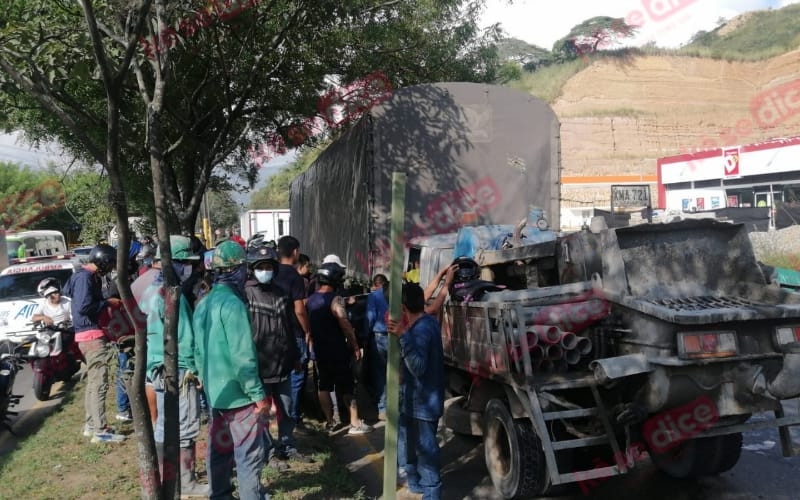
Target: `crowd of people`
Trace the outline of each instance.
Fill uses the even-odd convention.
[[[287,461],[313,461],[298,450],[294,431],[304,427],[301,401],[306,383],[314,383],[327,430],[334,433],[345,426],[349,435],[367,434],[374,429],[360,415],[355,391],[366,389],[374,401],[379,421],[386,418],[386,367],[389,335],[398,336],[402,360],[398,456],[401,475],[410,490],[431,499],[441,497],[436,430],[443,409],[444,381],[442,345],[436,316],[458,268],[444,268],[425,291],[409,279],[402,287],[402,319],[388,319],[388,279],[382,273],[373,277],[363,325],[354,325],[341,289],[347,269],[338,256],[328,255],[312,275],[310,259],[301,253],[298,239],[285,235],[276,243],[256,239],[247,244],[230,237],[217,242],[208,270],[202,261],[206,250],[196,237],[170,236],[172,268],[180,286],[177,328],[178,342],[180,481],[182,494],[228,497],[234,492],[233,476],[237,476],[239,498],[267,498],[259,477],[265,464],[280,471],[289,468]],[[84,435],[94,443],[121,442],[126,437],[113,431],[106,420],[105,409],[110,354],[109,333],[102,327],[104,310],[122,307],[115,289],[108,283],[116,263],[116,249],[102,244],[93,248],[86,264],[69,279],[62,292],[72,300],[62,299],[59,283],[48,282],[41,292],[49,301],[38,312],[44,321],[54,321],[50,316],[71,315],[75,337],[87,363]],[[132,292],[145,316],[148,336],[146,389],[159,461],[163,468],[164,442],[164,353],[165,291],[160,249],[146,239],[137,247]],[[200,433],[203,408],[209,413],[207,466],[209,485],[200,485],[195,472],[195,443]],[[130,420],[130,406],[122,384],[118,389],[118,420]],[[268,426],[271,409],[277,422],[277,436],[272,435]],[[129,360],[120,353],[118,369],[130,369]],[[355,370],[364,363],[365,351],[370,353],[368,370]],[[340,424],[335,421],[334,396],[340,407]],[[430,298],[441,283],[445,285],[435,299]],[[357,337],[356,329],[367,333]]]

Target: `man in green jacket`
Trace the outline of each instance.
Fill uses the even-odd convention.
[[[200,426],[199,403],[199,382],[195,375],[198,371],[195,364],[194,353],[195,336],[192,325],[192,315],[190,306],[185,296],[181,293],[178,306],[178,375],[180,383],[179,410],[180,436],[180,477],[181,495],[208,495],[208,486],[198,484],[195,472],[195,440],[199,433]],[[163,386],[165,302],[164,298],[163,275],[159,273],[152,284],[145,290],[140,307],[147,316],[147,373],[156,391],[157,417],[154,429],[154,436],[159,462],[163,464],[164,440],[164,393]],[[190,276],[193,262],[199,260],[199,256],[192,252],[190,238],[178,235],[170,235],[170,242],[173,268],[181,284]],[[161,466],[164,471],[174,471],[174,468]],[[154,259],[160,260],[160,246]]]
[[[216,274],[212,290],[199,301],[194,312],[193,323],[197,339],[195,346],[195,358],[211,411],[207,465],[210,488],[210,498],[230,498],[234,489],[232,482],[234,464],[238,480],[239,498],[249,500],[269,498],[260,482],[265,452],[264,431],[267,420],[268,405],[259,375],[257,356],[251,330],[251,323],[247,309],[244,288],[247,276],[244,248],[231,241],[223,241],[214,251],[212,262]]]

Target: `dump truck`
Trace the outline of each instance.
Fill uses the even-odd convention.
[[[528,498],[547,494],[559,486],[578,482],[585,491],[600,479],[629,472],[649,457],[664,473],[680,479],[716,475],[732,468],[740,457],[743,431],[777,427],[785,457],[796,454],[789,428],[800,423],[800,416],[784,414],[781,402],[800,396],[800,295],[782,289],[762,273],[743,225],[709,220],[693,220],[610,229],[598,218],[585,230],[569,234],[554,232],[529,220],[523,226],[463,226],[454,238],[430,239],[437,248],[427,248],[423,239],[411,243],[424,253],[470,257],[481,266],[481,281],[460,284],[469,294],[452,287],[441,316],[448,396],[443,423],[457,432],[483,436],[487,469],[498,492],[505,498]]]
[[[326,148],[308,170],[293,180],[290,195],[290,234],[300,239],[301,251],[317,262],[331,252],[340,256],[352,276],[366,280],[379,271],[387,273],[390,261],[390,213],[392,172],[402,172],[407,175],[405,232],[404,240],[458,230],[463,212],[475,212],[479,224],[498,224],[524,216],[531,205],[543,208],[551,225],[558,228],[560,185],[560,126],[556,115],[546,103],[528,94],[505,87],[472,83],[435,83],[397,89],[391,98],[371,108],[348,130]]]

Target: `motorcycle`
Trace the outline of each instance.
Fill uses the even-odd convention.
[[[42,402],[49,399],[52,386],[55,381],[69,382],[79,370],[84,358],[74,339],[74,331],[70,324],[64,323],[57,325],[47,325],[43,323],[38,323],[36,337],[31,339],[27,357],[33,369],[33,387],[35,397]]]
[[[9,409],[18,404],[23,395],[19,395],[13,394],[13,388],[16,375],[22,368],[24,363],[24,354],[19,346],[9,341],[0,342],[0,426],[1,426],[12,432],[7,420],[9,416],[17,415],[17,413]]]

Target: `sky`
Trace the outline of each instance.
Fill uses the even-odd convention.
[[[800,0],[615,0],[609,1],[587,0],[560,0],[556,1],[536,0],[488,0],[482,20],[483,27],[499,23],[508,36],[520,39],[550,50],[554,42],[566,35],[572,27],[589,18],[602,15],[630,19],[641,19],[639,34],[631,43],[638,46],[653,40],[660,47],[677,47],[686,42],[699,30],[710,30],[716,27],[717,20],[721,17],[728,19],[747,11],[776,8],[799,2]]]

